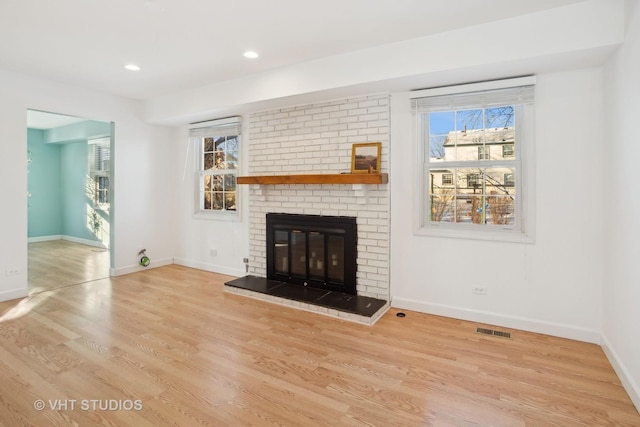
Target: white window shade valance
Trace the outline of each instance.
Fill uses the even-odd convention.
[[[216,136],[225,136],[240,135],[241,133],[242,122],[240,117],[229,117],[231,118],[226,118],[191,124],[189,126],[189,135],[196,138]]]
[[[534,89],[535,77],[522,78],[480,83],[444,88],[439,88],[416,91],[411,96],[414,110],[426,112],[431,111],[438,111],[480,107],[486,108],[511,104],[531,104],[534,100]]]

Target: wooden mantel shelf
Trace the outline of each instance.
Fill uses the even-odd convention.
[[[358,174],[345,173],[343,174],[310,174],[288,175],[272,175],[250,176],[241,176],[237,177],[237,184],[259,184],[263,185],[276,184],[388,184],[388,173],[374,174],[366,174],[368,173]]]

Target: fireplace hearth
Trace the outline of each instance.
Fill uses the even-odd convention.
[[[288,300],[314,307],[322,307],[330,311],[317,311],[326,314],[344,312],[355,316],[354,320],[372,324],[388,307],[387,301],[366,296],[357,295],[356,285],[357,269],[357,233],[356,218],[352,217],[266,213],[266,277],[250,275],[226,282],[226,289],[232,292],[255,297],[264,296],[268,301]]]

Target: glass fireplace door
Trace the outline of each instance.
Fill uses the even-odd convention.
[[[267,278],[323,289],[332,290],[355,294],[356,270],[356,249],[355,218],[329,217],[308,216],[309,220],[300,220],[298,216],[287,214],[267,214]],[[342,225],[346,220],[347,226]]]

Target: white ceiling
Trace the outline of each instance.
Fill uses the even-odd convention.
[[[136,99],[146,99],[310,60],[497,20],[582,1],[577,0],[325,0],[312,2],[303,0],[118,0],[0,0],[0,68]],[[249,48],[261,54],[258,60],[246,60],[241,54]],[[138,72],[126,71],[122,66],[133,62],[143,69]],[[491,41],[487,39],[487,48],[491,49]]]

